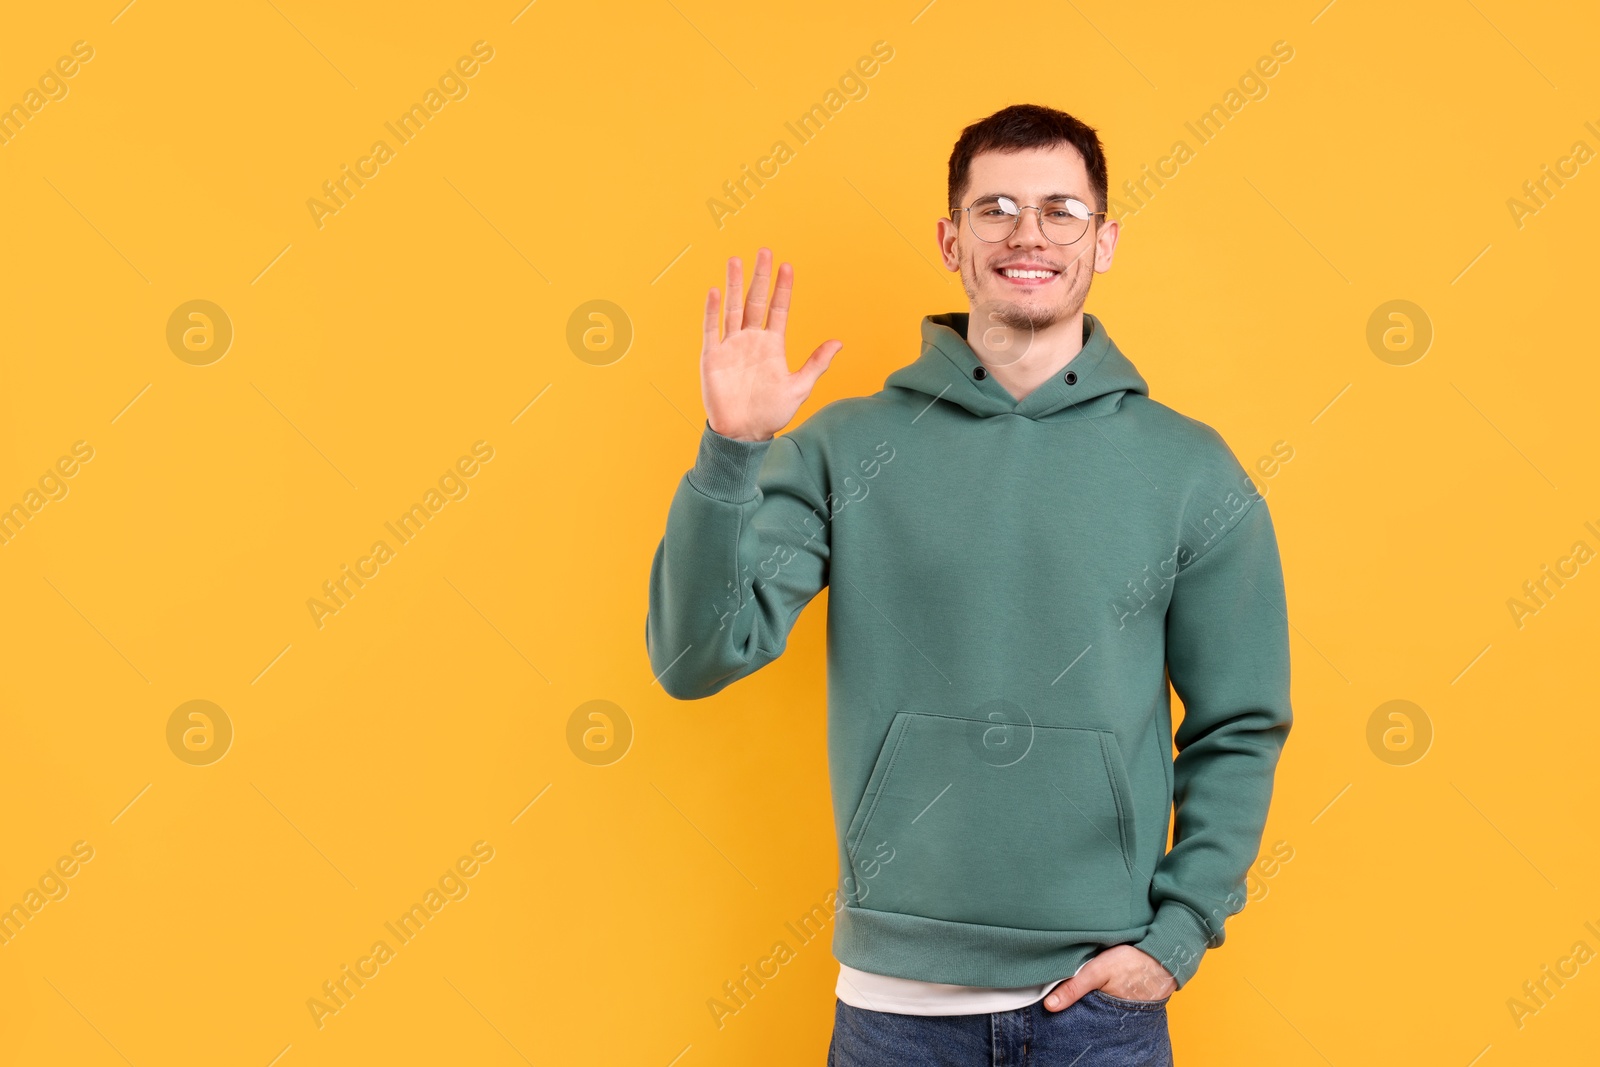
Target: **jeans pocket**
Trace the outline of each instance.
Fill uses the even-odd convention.
[[[1088,996],[1099,998],[1110,1005],[1120,1008],[1142,1011],[1157,1011],[1165,1008],[1172,995],[1155,1000],[1138,1000],[1119,997],[1106,993],[1099,989],[1089,990]]]

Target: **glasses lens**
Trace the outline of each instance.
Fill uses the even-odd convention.
[[[990,196],[975,201],[968,212],[973,232],[982,240],[993,242],[1004,240],[1015,228],[1019,211],[1017,204],[1008,197]]]
[[[1008,238],[1017,227],[1022,208],[1011,198],[1002,196],[988,196],[975,201],[968,211],[971,227],[976,236],[987,242],[999,242]],[[1047,238],[1056,244],[1070,244],[1079,239],[1087,229],[1090,213],[1088,207],[1075,199],[1062,197],[1048,200],[1038,208],[1040,226]]]
[[[1041,223],[1047,237],[1056,243],[1065,244],[1077,240],[1086,229],[1089,215],[1087,206],[1072,198],[1056,198],[1045,202],[1040,211]]]

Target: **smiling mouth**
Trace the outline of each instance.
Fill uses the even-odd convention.
[[[1060,272],[1049,268],[1006,267],[995,269],[995,274],[1007,284],[1022,287],[1036,287],[1049,284],[1059,277]]]

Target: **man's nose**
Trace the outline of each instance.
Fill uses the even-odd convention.
[[[1023,246],[1042,247],[1049,243],[1042,231],[1041,216],[1038,209],[1025,207],[1021,209],[1018,221],[1010,239],[1010,243]]]

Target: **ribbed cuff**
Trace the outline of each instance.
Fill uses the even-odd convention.
[[[1147,934],[1143,939],[1132,944],[1161,963],[1175,978],[1177,986],[1180,990],[1196,972],[1210,941],[1209,931],[1193,911],[1177,901],[1167,900],[1161,904]]]
[[[757,477],[766,453],[775,438],[758,442],[744,441],[723,436],[712,429],[706,419],[695,464],[687,474],[692,487],[711,498],[732,503],[742,503],[755,498],[757,491]]]

